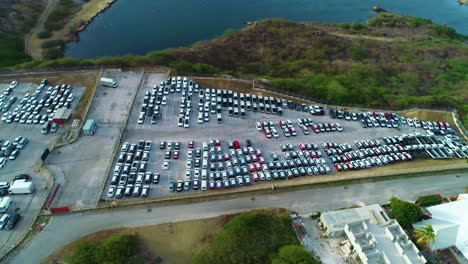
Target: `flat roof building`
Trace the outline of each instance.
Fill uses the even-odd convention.
[[[54,115],[52,122],[59,124],[63,124],[66,120],[68,120],[71,114],[72,110],[70,109],[65,108],[61,107],[63,108],[59,108]]]
[[[323,226],[326,230],[326,234],[332,237],[345,237],[352,247],[348,258],[354,259],[366,264],[379,264],[383,263],[388,264],[393,263],[397,264],[401,263],[408,264],[423,264],[427,262],[426,260],[405,233],[397,221],[388,217],[379,204],[372,205],[355,208],[326,212],[321,214],[320,219]]]
[[[418,222],[413,225],[416,228],[423,226],[428,222],[432,227],[435,234],[435,242],[427,245],[433,250],[445,249],[455,247],[451,250],[459,261],[462,263],[468,263],[468,194],[459,194],[457,201],[450,202],[425,208],[431,215],[431,219]]]

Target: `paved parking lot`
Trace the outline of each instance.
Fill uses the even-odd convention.
[[[216,114],[210,114],[210,121],[202,124],[197,124],[199,93],[193,93],[189,128],[178,127],[181,93],[168,93],[166,106],[160,105],[160,117],[156,124],[151,124],[151,118],[146,117],[144,124],[137,124],[145,92],[150,91],[154,84],[159,84],[160,79],[154,81],[145,86],[141,86],[136,96],[123,142],[128,142],[132,144],[137,144],[139,140],[153,141],[153,146],[150,152],[150,157],[146,171],[160,173],[161,177],[159,184],[149,184],[151,189],[150,196],[155,197],[170,195],[168,188],[169,181],[185,180],[185,168],[187,157],[187,143],[190,139],[195,141],[195,148],[202,148],[202,142],[206,142],[210,139],[219,139],[224,153],[229,152],[227,141],[238,140],[244,146],[247,138],[251,140],[254,149],[260,149],[268,162],[270,159],[269,152],[276,152],[282,158],[280,144],[293,144],[297,150],[298,143],[314,143],[319,145],[323,142],[349,143],[353,144],[354,140],[372,139],[398,135],[403,133],[424,132],[421,128],[402,126],[398,128],[362,128],[359,122],[340,119],[331,119],[328,115],[328,109],[325,109],[326,115],[322,116],[313,116],[309,113],[285,109],[283,116],[250,111],[247,111],[245,119],[229,116],[226,107],[222,109],[223,124],[218,124],[216,120]],[[343,128],[344,132],[332,132],[316,134],[312,132],[305,136],[295,123],[297,118],[310,117],[317,123],[339,122]],[[180,156],[178,160],[171,159],[169,170],[163,170],[164,150],[159,150],[159,143],[162,140],[169,142],[181,142]],[[279,138],[267,139],[264,134],[257,131],[255,127],[255,121],[272,121],[279,133]],[[297,132],[297,137],[285,137],[278,124],[280,120],[288,120],[292,121]],[[112,175],[112,170],[101,198],[105,199]],[[324,155],[330,168],[335,171],[328,158]],[[114,160],[112,169],[118,161]]]
[[[30,195],[9,195],[13,199],[13,203],[7,213],[19,213],[22,217],[13,230],[1,230],[0,241],[0,256],[8,251],[10,247],[17,243],[26,232],[37,214],[40,210],[49,192],[46,188],[47,176],[34,171],[35,163],[40,160],[42,154],[49,143],[55,138],[63,135],[63,130],[60,128],[57,133],[41,134],[41,124],[32,124],[6,123],[0,120],[0,139],[5,141],[7,140],[11,141],[20,135],[29,139],[28,143],[15,160],[8,160],[4,168],[0,168],[0,182],[11,181],[17,174],[27,174],[31,176],[31,180],[36,187],[36,191]],[[31,83],[20,83],[9,97],[17,96],[18,100],[11,106],[10,111],[15,108],[26,93],[33,93],[39,85]],[[72,108],[75,108],[80,99],[83,92],[81,88],[75,88],[74,91],[76,97],[72,104]],[[0,84],[0,89],[3,95],[3,90],[9,87],[9,84]],[[44,114],[45,110],[40,112]]]

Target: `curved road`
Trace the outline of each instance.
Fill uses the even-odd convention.
[[[464,192],[464,187],[468,187],[468,171],[467,173],[393,180],[328,188],[301,191],[272,195],[258,196],[254,198],[240,198],[228,200],[165,207],[153,208],[152,210],[140,209],[99,213],[77,213],[53,217],[50,222],[28,245],[9,261],[9,263],[37,263],[61,247],[87,234],[101,230],[122,227],[132,227],[159,224],[163,223],[206,218],[258,208],[280,207],[289,208],[303,214],[319,211],[325,211],[355,204],[385,203],[392,194],[403,199],[412,201],[422,194],[439,193],[452,196]]]

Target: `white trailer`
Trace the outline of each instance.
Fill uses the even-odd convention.
[[[12,194],[30,194],[34,192],[36,188],[35,189],[35,185],[31,182],[26,182],[26,180],[15,180],[11,185],[9,189],[9,193]]]
[[[113,79],[107,78],[102,77],[100,80],[100,84],[104,86],[116,88],[118,86],[117,82]]]

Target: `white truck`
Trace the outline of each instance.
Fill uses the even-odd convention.
[[[7,197],[0,198],[0,213],[4,213],[8,210],[12,203],[12,199],[11,198],[7,196]]]
[[[9,193],[12,194],[30,194],[34,192],[36,188],[34,184],[32,182],[28,182],[25,180],[15,180],[11,185],[9,189]]]
[[[102,77],[100,80],[100,84],[104,86],[115,88],[119,85],[117,83],[114,79],[106,78]]]

